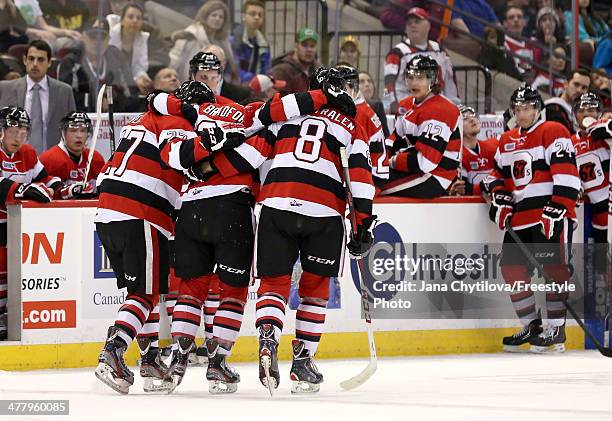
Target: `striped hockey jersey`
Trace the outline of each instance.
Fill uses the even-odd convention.
[[[49,175],[57,177],[66,185],[68,185],[82,182],[84,178],[90,149],[85,149],[77,161],[72,158],[63,142],[59,143],[41,154],[40,159],[41,163],[43,164]],[[99,152],[95,151],[88,176],[88,181],[96,179],[105,163],[104,159]]]
[[[576,154],[568,131],[562,124],[540,120],[527,130],[518,127],[502,134],[495,157],[494,169],[484,181],[488,191],[503,189],[513,193],[514,211],[511,220],[511,226],[516,229],[523,229],[539,224],[543,207],[550,201],[564,206],[567,211],[566,217],[576,219],[575,208],[580,186],[576,164]]]
[[[355,101],[357,112],[355,121],[361,125],[365,132],[365,139],[368,144],[372,163],[372,173],[375,186],[379,189],[389,180],[389,172],[388,157],[385,145],[385,138],[382,127],[382,123],[374,111],[361,95]]]
[[[609,195],[608,188],[610,155],[610,151],[608,146],[605,141],[594,141],[584,131],[580,131],[571,137],[572,141],[576,150],[576,161],[582,188],[592,206],[592,224],[594,228],[601,230],[607,230],[608,224],[608,201]]]
[[[98,178],[99,204],[95,222],[105,223],[133,219],[142,219],[152,224],[167,237],[171,235],[173,223],[172,215],[180,199],[180,194],[183,183],[183,174],[167,166],[161,158],[161,151],[167,142],[171,142],[176,138],[188,139],[196,143],[200,143],[190,123],[181,117],[156,115],[152,112],[147,112],[138,116],[121,129],[120,142],[115,153]]]
[[[445,191],[457,176],[457,170],[459,166],[459,154],[461,143],[459,126],[462,122],[458,108],[446,98],[440,95],[431,95],[420,103],[416,104],[412,96],[400,102],[400,108],[404,112],[403,116],[396,119],[394,131],[389,138],[392,143],[389,181],[380,194],[387,195],[403,190],[415,179],[431,174]]]
[[[354,196],[358,222],[371,214],[374,193],[368,147],[363,129],[352,119],[331,108],[324,107],[313,113],[294,118],[286,122],[272,124],[260,134],[250,138],[238,148],[215,155],[213,159],[215,165],[222,175],[228,177],[241,172],[250,172],[262,166],[262,185],[257,200],[265,206],[315,217],[345,215],[346,201],[340,158],[340,148],[345,147],[349,158],[351,189]]]
[[[466,182],[466,194],[479,196],[481,192],[480,182],[490,173],[494,165],[495,155],[498,145],[498,139],[494,138],[490,138],[483,141],[478,141],[474,150],[465,146],[463,148],[462,157],[461,176]]]

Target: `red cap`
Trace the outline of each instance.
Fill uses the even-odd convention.
[[[249,87],[256,93],[262,93],[271,88],[280,89],[286,88],[287,82],[282,80],[276,80],[267,75],[259,74],[254,76],[250,82]]]
[[[413,7],[407,11],[406,16],[411,16],[411,15],[419,17],[420,19],[429,20],[430,20],[430,16],[429,15],[423,8],[417,7]]]

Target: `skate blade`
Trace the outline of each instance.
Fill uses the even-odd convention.
[[[291,387],[291,394],[310,394],[319,392],[320,388],[320,384],[316,384],[303,381],[293,381]]]
[[[127,381],[123,379],[118,379],[113,376],[111,367],[104,363],[99,363],[99,364],[95,371],[95,374],[97,378],[112,389],[121,394],[128,394],[131,384]]]
[[[271,397],[274,393],[274,391],[278,385],[276,379],[270,375],[271,358],[268,354],[260,357],[260,363],[264,369],[265,377],[260,380],[266,388],[267,387]]]
[[[209,393],[214,394],[229,394],[237,392],[237,383],[228,383],[217,380],[209,381]]]
[[[143,389],[146,393],[156,394],[167,394],[174,390],[175,387],[172,381],[156,378],[148,377],[143,378],[144,382]]]
[[[527,343],[522,345],[517,345],[519,346],[513,345],[503,345],[503,350],[504,352],[513,353],[526,353],[530,352],[530,349]]]
[[[559,344],[555,344],[550,346],[537,346],[533,345],[529,348],[531,353],[541,354],[545,354],[564,353],[565,351],[565,346],[564,342]]]
[[[204,367],[208,366],[208,358],[205,356],[196,356],[197,362],[196,366],[197,365],[200,366],[204,366]]]

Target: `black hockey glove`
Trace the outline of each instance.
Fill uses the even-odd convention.
[[[52,194],[49,188],[48,188],[42,183],[30,183],[26,184],[21,184],[16,190],[14,196],[16,199],[25,200],[33,200],[42,203],[48,203],[52,201]]]
[[[594,141],[603,140],[612,140],[612,119],[607,119],[605,120],[599,120],[592,124],[586,129],[588,133]]]
[[[60,198],[64,200],[71,199],[82,199],[91,198],[96,195],[96,187],[95,180],[91,180],[83,186],[81,182],[64,186],[60,190]]]
[[[233,149],[241,145],[246,140],[244,130],[240,128],[234,128],[227,130],[215,125],[216,126],[208,128],[203,131],[196,131],[197,135],[199,136],[204,147],[210,152]]]
[[[543,208],[541,217],[539,222],[542,228],[542,232],[547,239],[554,239],[559,238],[563,228],[563,221],[567,212],[564,206],[551,201],[546,204]]]
[[[351,233],[351,238],[347,245],[350,254],[357,257],[361,256],[369,251],[373,243],[373,237],[372,233],[373,225],[377,217],[376,215],[371,215],[363,220],[362,223],[357,226],[357,232],[356,236]]]
[[[193,126],[195,126],[198,119],[198,113],[197,108],[196,108],[191,104],[181,103],[181,112],[184,118]]]
[[[330,84],[324,83],[321,89],[322,89],[327,99],[327,102],[329,106],[337,109],[344,114],[350,117],[355,117],[356,113],[356,107],[353,98],[347,93],[343,91],[338,89]]]
[[[217,169],[211,161],[207,160],[203,160],[193,165],[188,169],[184,171],[184,175],[190,180],[196,182],[205,182],[209,180],[214,174],[218,173]]]
[[[491,193],[491,201],[489,215],[491,221],[495,222],[501,230],[504,230],[506,222],[513,215],[513,197],[512,193],[504,190],[497,190]]]

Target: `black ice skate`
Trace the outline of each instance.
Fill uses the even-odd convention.
[[[304,343],[299,340],[295,339],[292,341],[293,353],[293,361],[290,373],[290,379],[292,380],[291,393],[295,394],[312,393],[317,393],[320,389],[320,385],[323,381],[323,375],[318,370],[314,363],[313,358],[305,347]]]
[[[506,352],[524,352],[528,350],[524,349],[520,349],[521,345],[529,343],[531,338],[534,338],[542,332],[542,328],[541,326],[542,322],[540,318],[537,318],[532,321],[520,331],[512,335],[503,338],[503,350]]]
[[[144,381],[143,390],[148,393],[169,393],[173,388],[173,384],[172,379],[168,372],[168,367],[162,362],[159,348],[151,346],[151,341],[147,338],[137,338],[137,341],[141,355],[140,370],[140,374]]]
[[[565,351],[565,343],[566,339],[565,330],[565,325],[559,326],[549,326],[541,333],[537,336],[531,338],[529,342],[531,346],[530,351],[536,353],[561,353]]]
[[[172,379],[173,386],[168,393],[171,393],[181,383],[186,371],[188,364],[189,354],[192,349],[195,348],[195,341],[189,337],[180,336],[175,338],[176,348],[173,352],[171,365],[168,370],[168,372]]]
[[[99,356],[99,363],[95,371],[96,377],[114,390],[122,394],[128,394],[130,386],[134,384],[134,375],[129,369],[125,363],[123,355],[127,348],[123,341],[118,338],[118,329],[112,325],[108,331],[108,337],[104,347]]]
[[[208,366],[208,352],[207,347],[208,343],[212,341],[212,339],[206,339],[195,351],[194,361],[193,365],[204,366]],[[190,366],[191,364],[192,358],[190,354]]]
[[[219,349],[219,345],[215,340],[211,339],[206,341],[208,366],[206,374],[206,378],[209,382],[209,392],[212,394],[227,394],[237,392],[237,385],[240,381],[240,375],[227,365],[226,360],[226,356],[218,353]]]
[[[274,338],[274,330],[271,324],[264,324],[259,329],[259,377],[262,384],[268,388],[271,396],[280,383],[280,376],[278,366],[278,360],[277,353],[278,343]]]

